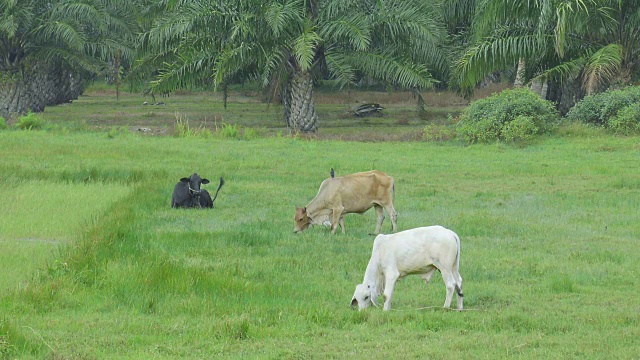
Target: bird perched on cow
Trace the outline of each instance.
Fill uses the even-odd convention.
[[[204,189],[201,189],[201,185],[210,183],[210,180],[201,178],[196,172],[189,177],[181,178],[174,188],[171,205],[174,208],[184,207],[185,208],[213,208],[213,203],[217,197],[219,191],[224,184],[224,180],[221,176],[219,186],[213,199],[211,197],[208,191]]]
[[[372,304],[377,306],[377,298],[380,294],[384,295],[384,310],[390,310],[396,281],[406,275],[417,274],[421,276],[427,284],[436,270],[440,271],[446,287],[446,296],[444,307],[449,308],[455,290],[457,294],[457,310],[463,310],[462,278],[459,273],[460,255],[460,240],[457,234],[452,231],[441,226],[430,226],[412,229],[388,235],[379,235],[375,238],[371,257],[367,266],[362,284],[357,285],[351,302],[351,308],[365,309]]]

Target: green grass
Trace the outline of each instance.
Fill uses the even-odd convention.
[[[454,142],[353,142],[277,137],[241,141],[223,138],[123,136],[110,137],[105,133],[0,132],[0,183],[3,187],[2,199],[32,194],[38,201],[37,210],[28,199],[7,204],[38,226],[33,236],[21,232],[27,221],[0,227],[0,238],[12,240],[11,248],[25,259],[1,264],[0,282],[11,290],[0,293],[0,357],[12,358],[347,358],[363,354],[371,358],[637,358],[640,354],[640,305],[635,301],[640,282],[640,254],[637,250],[640,175],[635,168],[639,151],[638,138],[613,136],[576,127],[561,130],[562,136],[544,138],[522,149],[501,144],[464,146]],[[346,216],[347,234],[331,236],[326,228],[313,228],[301,234],[292,233],[294,207],[307,204],[332,166],[339,175],[377,168],[395,177],[399,229],[440,223],[456,231],[462,239],[461,275],[464,279],[465,312],[441,310],[446,290],[438,273],[427,288],[419,277],[409,277],[398,283],[391,313],[374,308],[359,312],[348,308],[356,284],[361,282],[374,238],[375,212]],[[191,211],[170,209],[171,192],[177,180],[196,171],[216,184],[220,175],[226,180],[213,210]],[[95,196],[94,204],[73,211],[65,225],[40,219],[87,196]],[[26,259],[34,242],[18,241],[23,237],[64,239]],[[10,272],[16,266],[22,266],[20,279]],[[387,218],[383,230],[391,228]]]
[[[213,132],[223,129],[227,125],[258,130],[266,136],[274,136],[278,134],[290,134],[283,120],[281,106],[267,101],[265,96],[252,87],[232,89],[227,108],[223,108],[222,93],[180,91],[168,97],[156,96],[156,103],[163,101],[164,105],[154,105],[151,97],[136,93],[123,92],[116,102],[115,89],[101,85],[93,85],[85,93],[72,103],[46,108],[43,116],[51,125],[67,129],[94,130],[105,131],[121,128],[147,135],[184,135],[184,125],[188,124],[190,129],[206,129]],[[464,107],[466,102],[452,93],[425,92],[424,97],[434,105],[429,107],[426,117],[420,118],[417,113],[415,100],[409,92],[364,91],[360,92],[338,91],[319,91],[316,95],[319,120],[319,132],[309,136],[320,138],[356,140],[376,140],[389,139],[396,140],[419,139],[426,124],[445,124],[449,114],[457,115]],[[364,102],[380,102],[385,108],[383,115],[359,118],[353,115],[353,109]]]
[[[89,183],[73,183],[26,179],[26,181],[13,181],[5,182],[0,190],[0,197],[3,201],[0,205],[0,230],[0,271],[4,274],[0,278],[0,292],[23,286],[25,281],[30,280],[27,274],[33,271],[34,265],[40,270],[55,251],[59,245],[74,241],[85,227],[103,213],[115,201],[129,195],[132,187],[125,185],[99,182]]]

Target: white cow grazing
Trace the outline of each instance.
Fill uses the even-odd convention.
[[[412,229],[388,235],[378,235],[374,241],[372,254],[365,273],[363,283],[357,286],[351,302],[352,307],[358,306],[360,310],[369,307],[372,303],[377,306],[376,299],[382,293],[385,299],[384,310],[390,310],[394,287],[397,280],[407,275],[418,274],[428,283],[436,269],[440,271],[446,286],[446,296],[444,307],[449,308],[455,290],[457,294],[457,310],[463,310],[462,278],[459,273],[460,251],[460,240],[457,234],[452,231],[441,226],[431,226]]]

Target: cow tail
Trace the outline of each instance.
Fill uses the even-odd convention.
[[[456,284],[455,285],[455,290],[459,297],[463,297],[462,288],[461,290],[461,285],[459,282],[459,277],[460,259],[461,247],[461,243],[460,239],[458,235],[454,233],[454,236],[456,240],[457,250],[455,262],[455,269],[454,276]]]
[[[395,201],[395,180],[392,180],[392,201]]]
[[[212,205],[214,201],[215,202],[216,199],[218,195],[218,193],[221,188],[224,184],[225,182],[223,178],[222,176],[220,179],[220,183],[215,195],[212,201]]]

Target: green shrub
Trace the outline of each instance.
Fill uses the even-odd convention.
[[[608,128],[617,134],[628,135],[636,134],[640,133],[640,102],[637,102],[621,109],[617,113],[617,115],[610,118],[607,123]]]
[[[502,131],[502,135],[505,141],[512,142],[519,142],[519,143],[532,141],[531,140],[535,137],[538,132],[538,129],[532,116],[528,116],[520,115],[510,122],[504,125]]]
[[[620,110],[640,101],[640,86],[630,87],[618,90],[612,90],[592,95],[587,96],[570,109],[565,118],[569,120],[595,125],[607,127],[609,120],[617,115]]]
[[[530,140],[536,135],[547,133],[553,129],[558,119],[558,112],[550,101],[543,100],[534,92],[524,88],[503,91],[486,98],[472,102],[463,113],[457,126],[457,133],[465,141],[470,143],[483,142],[490,142],[500,140],[515,141]],[[509,124],[517,119],[516,123],[512,125]]]
[[[4,130],[8,128],[8,126],[4,117],[0,116],[0,130]]]
[[[30,111],[26,115],[19,117],[17,122],[13,125],[19,129],[28,130],[33,130],[42,129],[46,126],[46,121],[39,115]]]
[[[455,131],[451,127],[433,124],[429,124],[423,129],[422,134],[422,140],[430,142],[440,142],[447,141],[455,137]]]

